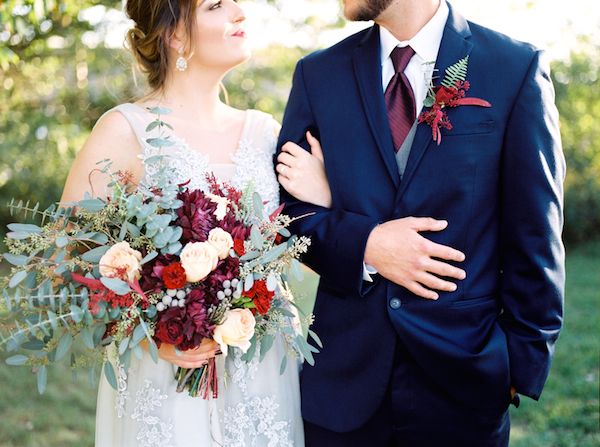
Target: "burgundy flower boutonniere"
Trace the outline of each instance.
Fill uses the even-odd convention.
[[[466,105],[485,107],[492,107],[488,101],[478,98],[470,98],[465,96],[470,87],[470,83],[466,79],[468,64],[468,55],[466,57],[447,68],[441,85],[437,86],[430,85],[427,96],[424,102],[424,107],[429,108],[421,113],[418,118],[419,123],[425,122],[432,127],[432,136],[439,146],[441,142],[441,127],[451,131],[453,127],[445,110],[444,109],[448,107],[456,107]]]

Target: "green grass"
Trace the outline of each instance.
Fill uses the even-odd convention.
[[[567,284],[564,328],[558,341],[552,370],[543,394],[539,402],[523,398],[520,408],[511,410],[512,425],[511,447],[595,447],[600,445],[599,411],[600,325],[600,242],[579,249],[567,256]]]
[[[558,342],[553,369],[540,402],[523,399],[520,409],[511,409],[513,423],[511,447],[594,447],[600,445],[599,416],[599,366],[600,344],[599,336],[600,318],[600,242],[579,249],[568,256],[566,314],[565,327]],[[78,384],[73,385],[69,368],[60,365],[50,372],[48,391],[44,396],[39,396],[36,390],[35,377],[25,369],[6,366],[2,362],[6,356],[2,354],[0,368],[0,447],[84,447],[93,445],[96,391],[89,386],[85,377],[81,377]],[[305,292],[300,307],[306,310],[311,309],[310,292]],[[303,288],[311,289],[317,280],[314,276],[308,276]]]

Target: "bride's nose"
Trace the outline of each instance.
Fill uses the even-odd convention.
[[[243,9],[236,3],[234,3],[233,22],[233,23],[238,24],[244,22],[246,19]]]

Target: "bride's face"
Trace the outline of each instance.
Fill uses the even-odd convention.
[[[250,52],[245,31],[243,26],[245,19],[243,11],[236,0],[199,0],[196,12],[196,25],[192,47],[194,52],[190,61],[204,67],[218,68],[227,70],[247,60],[250,56]]]

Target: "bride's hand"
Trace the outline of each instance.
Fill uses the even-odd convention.
[[[207,364],[209,359],[213,358],[220,353],[219,345],[214,340],[205,338],[197,348],[177,353],[174,346],[164,343],[163,342],[158,350],[158,356],[162,359],[175,365],[187,369],[198,368]]]
[[[278,157],[278,163],[276,167],[279,182],[289,194],[301,201],[329,208],[332,201],[331,192],[324,165],[324,160],[320,142],[307,131],[306,136],[311,149],[311,154],[295,143],[288,142],[283,145],[282,150]]]

